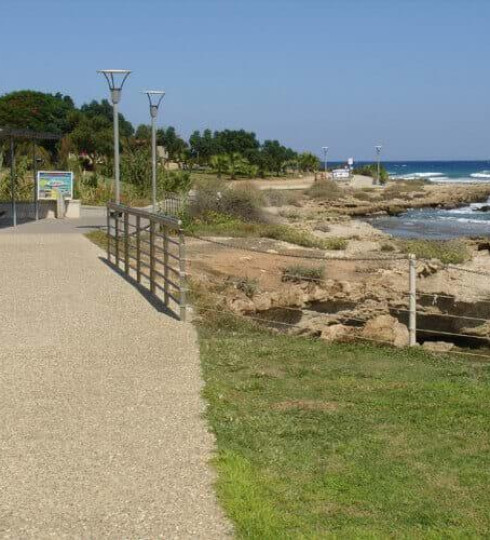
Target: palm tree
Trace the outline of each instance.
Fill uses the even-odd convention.
[[[246,166],[248,162],[240,153],[236,152],[231,152],[233,153],[228,154],[228,165],[230,176],[232,180],[236,179],[236,175],[243,171]]]
[[[315,172],[318,168],[319,160],[314,154],[307,152],[304,153],[300,154],[299,159],[300,167],[302,171]]]
[[[211,156],[210,160],[210,164],[214,172],[216,173],[219,180],[224,172],[228,171],[229,161],[228,156],[223,154],[220,154]]]

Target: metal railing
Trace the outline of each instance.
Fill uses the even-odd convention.
[[[107,203],[107,258],[109,263],[113,264],[127,276],[136,279],[137,283],[147,288],[151,294],[163,301],[166,307],[172,311],[179,311],[180,321],[185,321],[187,296],[185,258],[185,236],[178,219],[114,203]]]

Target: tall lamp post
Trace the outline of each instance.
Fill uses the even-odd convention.
[[[166,92],[162,91],[149,90],[144,92],[147,95],[149,103],[151,120],[151,131],[152,139],[151,143],[152,149],[152,198],[153,212],[157,212],[157,155],[156,132],[156,120],[160,104]]]
[[[114,141],[114,168],[115,190],[115,200],[116,204],[120,204],[120,167],[119,144],[119,118],[118,105],[120,101],[122,88],[131,71],[130,70],[112,69],[108,69],[104,70],[98,70],[98,72],[104,75],[109,87],[111,100],[113,107]]]
[[[322,147],[322,148],[324,152],[324,165],[325,179],[327,179],[327,172],[328,168],[327,163],[327,156],[329,148],[329,147],[326,146]]]
[[[377,157],[377,185],[380,185],[380,165],[381,155],[382,145],[379,145],[375,146]]]

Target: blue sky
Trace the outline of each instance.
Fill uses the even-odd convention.
[[[110,67],[133,69],[121,102],[121,110],[134,124],[148,122],[147,99],[138,92],[147,88],[164,88],[167,92],[159,121],[164,125],[174,125],[184,137],[195,129],[243,128],[255,131],[260,139],[275,138],[296,149],[321,153],[320,146],[329,145],[331,159],[373,159],[375,143],[383,143],[385,159],[490,159],[490,43],[488,31],[490,0],[59,0],[1,0],[0,45],[2,52],[0,93],[27,88],[71,94],[77,104],[107,96],[105,84],[95,69]]]

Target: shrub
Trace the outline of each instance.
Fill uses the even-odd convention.
[[[240,291],[244,293],[247,297],[251,298],[259,292],[259,285],[258,280],[246,277],[238,278],[233,280],[235,287]]]
[[[243,187],[229,188],[223,191],[219,203],[219,208],[222,213],[239,218],[247,222],[260,222],[264,220],[264,215],[262,209],[264,205],[264,199],[260,191],[251,185],[247,185]]]
[[[353,173],[356,175],[368,176],[377,179],[378,173],[378,167],[377,163],[371,163],[373,164],[364,165],[355,169],[354,169]],[[380,166],[380,183],[383,184],[387,182],[389,178],[388,172],[382,163]]]
[[[191,217],[209,222],[209,216],[226,215],[247,222],[259,222],[263,221],[264,217],[262,210],[264,204],[264,200],[260,191],[250,185],[239,187],[231,188],[221,181],[209,181],[196,183],[193,196],[190,205],[189,212]]]
[[[300,193],[289,190],[284,190],[270,189],[262,192],[264,196],[266,204],[269,206],[273,206],[277,207],[289,205],[293,205],[298,203],[300,197]]]
[[[306,282],[318,282],[324,280],[325,274],[324,267],[312,267],[300,265],[292,265],[282,270],[282,282],[291,282],[295,283]]]
[[[383,243],[380,248],[381,252],[392,252],[396,250],[395,246],[389,243]]]
[[[163,171],[159,176],[158,182],[159,184],[159,188],[164,191],[178,193],[187,193],[191,186],[191,176],[190,172],[186,171]]]
[[[371,197],[369,193],[364,191],[356,191],[353,195],[354,198],[358,200],[365,201],[370,201],[371,199]]]
[[[329,180],[323,181],[318,181],[310,188],[306,192],[309,197],[315,199],[327,200],[331,201],[340,199],[343,193],[341,188],[333,181]]]
[[[470,254],[468,248],[465,243],[459,240],[436,241],[434,240],[406,240],[397,242],[402,252],[409,254],[414,254],[417,258],[424,259],[437,259],[446,264],[459,264],[464,262],[470,258]]]
[[[324,249],[329,250],[345,250],[348,244],[348,240],[346,238],[332,237],[333,238],[328,238],[324,239]]]

